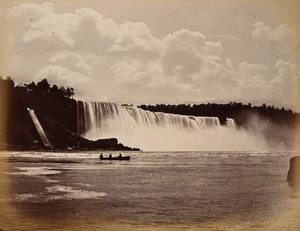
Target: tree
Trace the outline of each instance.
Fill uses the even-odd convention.
[[[60,91],[57,85],[54,84],[51,88],[50,91],[49,90],[51,96],[56,96],[54,97],[60,96]]]
[[[42,92],[45,93],[49,91],[50,89],[50,84],[49,84],[47,79],[45,78],[43,79],[39,82],[37,84],[37,89]]]
[[[6,79],[2,79],[1,75],[0,78],[0,93],[5,94],[11,92],[12,92],[12,91],[14,88],[14,82],[11,77],[8,76]]]
[[[73,98],[74,93],[74,89],[69,87],[65,90],[65,96],[68,97],[72,97]]]
[[[36,85],[34,81],[32,81],[32,82],[28,84],[24,84],[28,90],[30,90],[34,91],[36,89]]]
[[[11,89],[14,88],[14,83],[13,79],[9,76],[8,75],[6,79],[7,85],[7,87]]]

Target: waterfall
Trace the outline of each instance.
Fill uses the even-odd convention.
[[[51,148],[52,146],[49,141],[39,121],[34,111],[34,110],[27,108],[29,114],[39,135],[43,143],[46,148]]]
[[[90,102],[77,101],[78,125],[78,133],[84,137],[92,140],[115,137],[122,143],[127,146],[136,147],[149,151],[166,151],[205,150],[230,150],[235,147],[236,139],[244,138],[246,141],[250,138],[244,134],[237,134],[240,133],[235,127],[234,119],[227,118],[226,122],[226,126],[221,126],[218,117],[202,117],[178,115],[159,112],[154,112],[146,111],[136,107],[130,106],[121,106],[114,103]],[[248,148],[247,144],[244,148]]]
[[[235,128],[235,121],[231,118],[226,118],[226,126],[231,128]]]

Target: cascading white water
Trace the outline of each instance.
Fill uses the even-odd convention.
[[[44,131],[44,130],[41,125],[38,118],[37,117],[34,111],[34,110],[27,108],[27,110],[37,131],[43,143],[46,148],[51,148],[52,146],[49,141]]]
[[[78,110],[78,130],[79,134],[88,139],[94,140],[98,139],[115,137],[122,143],[127,146],[136,147],[149,151],[172,151],[229,150],[251,150],[252,143],[248,143],[254,138],[244,131],[239,130],[235,128],[234,120],[229,118],[226,121],[226,126],[221,126],[218,117],[203,117],[187,116],[147,111],[131,106],[122,106],[112,103],[88,102],[83,102],[79,101],[77,106]],[[263,148],[264,145],[255,146]]]
[[[235,121],[231,118],[226,118],[226,126],[231,128],[235,128]]]

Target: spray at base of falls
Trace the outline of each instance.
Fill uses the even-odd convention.
[[[114,137],[126,146],[137,147],[145,151],[244,151],[255,150],[256,151],[267,150],[267,146],[263,139],[254,136],[245,130],[237,129],[233,119],[228,118],[225,126],[221,126],[218,117],[203,117],[187,116],[147,111],[131,106],[121,106],[114,103],[90,102],[77,101],[78,134],[88,139],[94,140]]]

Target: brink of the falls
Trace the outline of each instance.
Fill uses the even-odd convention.
[[[204,117],[188,116],[146,111],[136,107],[130,106],[121,106],[114,103],[90,102],[86,102],[78,101],[77,105],[78,129],[78,133],[85,138],[93,140],[107,138],[115,137],[123,144],[134,147],[138,147],[145,151],[240,151],[261,150],[266,150],[266,146],[263,140],[241,129],[237,129],[233,119],[227,118],[225,126],[220,125],[219,117]]]

